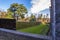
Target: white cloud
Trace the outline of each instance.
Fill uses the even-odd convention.
[[[49,8],[50,4],[50,0],[32,0],[31,2],[32,6],[30,10],[32,14],[33,13],[38,13],[42,10],[47,9],[45,8]]]

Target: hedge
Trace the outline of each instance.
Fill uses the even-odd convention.
[[[40,22],[16,22],[16,29],[21,29],[30,27],[35,26],[40,24]]]

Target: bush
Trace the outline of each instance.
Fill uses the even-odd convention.
[[[40,24],[40,22],[16,22],[16,29],[21,29],[30,27],[35,26]]]

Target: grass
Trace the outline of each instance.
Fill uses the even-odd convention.
[[[45,34],[47,33],[49,28],[48,27],[47,25],[40,24],[40,25],[33,27],[31,27],[23,29],[18,30],[18,31],[30,33],[37,34],[47,35]]]

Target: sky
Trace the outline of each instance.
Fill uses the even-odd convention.
[[[30,1],[32,0],[0,0],[0,8],[6,10],[9,8],[12,3],[15,3],[24,4],[24,7],[25,5],[28,10],[31,6]]]
[[[50,10],[48,9],[46,9],[44,10],[39,12],[45,15],[48,14],[49,14],[48,17],[49,19],[50,17]]]
[[[50,0],[32,0],[31,3],[32,4],[31,11],[33,13],[38,13],[43,10],[49,8],[50,4]]]
[[[24,5],[28,10],[28,14],[32,13],[35,14],[41,13],[39,12],[49,8],[50,5],[51,7],[50,2],[50,0],[0,0],[0,9],[4,9],[5,11],[9,8],[12,3],[15,3],[24,4]],[[48,11],[47,10],[47,12],[48,12]]]

